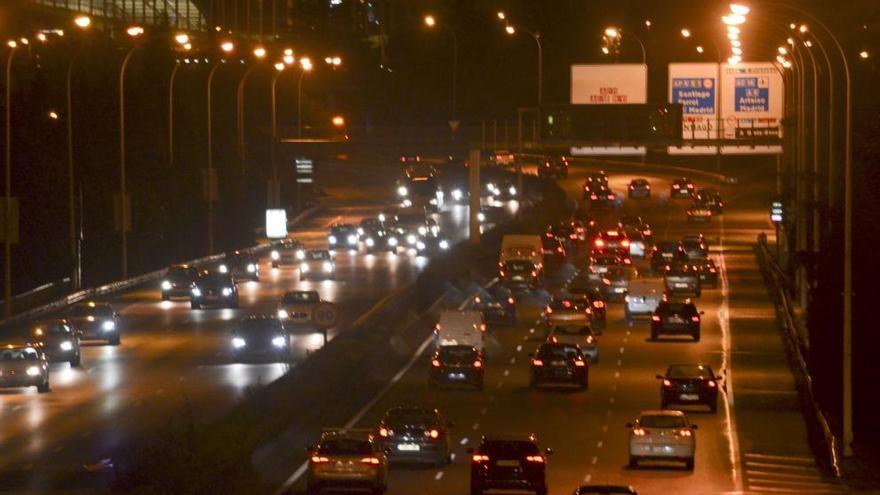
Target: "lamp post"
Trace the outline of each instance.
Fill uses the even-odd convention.
[[[720,174],[722,161],[721,146],[721,113],[720,109],[722,82],[721,66],[723,62],[721,51],[717,43],[712,39],[708,37],[704,41],[708,41],[714,50],[716,55],[716,82],[715,115],[716,113],[715,131],[717,143],[715,147],[716,149],[716,168]],[[689,39],[692,35],[690,29],[684,28],[680,31],[682,38]],[[702,45],[696,45],[696,52],[702,55],[705,51]],[[707,139],[711,136],[707,131]]]
[[[4,272],[4,314],[6,318],[10,317],[12,312],[11,248],[11,235],[12,231],[11,224],[13,219],[11,215],[12,202],[11,195],[11,177],[12,157],[11,153],[12,139],[12,118],[11,114],[12,94],[11,90],[12,76],[12,64],[19,44],[11,40],[7,44],[10,50],[6,61],[5,121],[5,138],[6,142],[5,153],[5,216],[4,249],[5,253]]]
[[[176,76],[181,64],[178,59],[173,67],[169,79],[168,102],[168,161],[169,169],[173,167],[174,161],[174,124],[173,119],[174,85]],[[190,39],[188,35],[184,33],[177,33],[174,38],[177,43],[182,50],[187,51],[191,49]]]
[[[71,284],[74,291],[79,289],[81,285],[81,261],[79,240],[77,234],[75,184],[75,171],[73,141],[73,114],[72,91],[72,76],[75,63],[82,49],[81,42],[76,48],[68,63],[66,74],[66,120],[68,175],[68,199],[69,247],[72,264]],[[74,19],[74,23],[79,29],[84,30],[88,29],[92,23],[90,17],[83,15]]]
[[[208,207],[208,254],[213,254],[214,250],[214,224],[213,219],[214,185],[213,148],[212,92],[213,80],[215,75],[221,64],[226,61],[221,55],[210,69],[207,80],[206,102],[207,130],[207,156],[205,180],[205,194]],[[220,48],[225,53],[231,53],[234,49],[234,44],[230,41],[221,42]]]
[[[297,99],[297,135],[298,139],[302,139],[302,88],[304,75],[313,69],[313,65],[310,58],[306,57],[300,58],[300,68],[301,68],[298,80]]]
[[[277,82],[279,78],[288,66],[293,64],[295,60],[291,50],[286,50],[283,62],[277,62],[274,66],[276,71],[273,75],[271,83],[271,149],[272,182],[271,193],[268,202],[268,206],[273,207],[278,207],[280,203],[280,199],[278,196],[278,191],[277,146],[278,137],[277,130],[277,107],[276,90]]]
[[[505,27],[505,32],[509,35],[515,35],[519,30],[527,34],[533,38],[536,44],[537,52],[537,97],[536,99],[538,108],[540,108],[542,104],[543,66],[543,52],[540,34],[538,31],[533,31],[508,23]],[[502,12],[498,12],[497,15],[498,19],[502,20],[506,20],[507,16]]]
[[[622,29],[612,26],[605,29],[604,33],[607,38],[611,39],[622,39],[624,33]],[[640,47],[642,56],[642,64],[645,65],[646,63],[646,48],[644,43],[642,39],[638,36],[628,31],[624,34],[631,37],[637,41]]]
[[[238,85],[237,92],[237,126],[238,148],[242,177],[245,172],[246,146],[246,142],[244,134],[245,104],[244,93],[247,81],[250,76],[260,65],[257,63],[248,68],[244,74]],[[253,50],[253,54],[258,62],[263,60],[267,53],[265,47],[259,46]]]
[[[451,106],[451,121],[455,121],[457,114],[457,76],[458,54],[458,44],[457,35],[454,29],[450,27],[447,27],[447,31],[451,34],[453,45],[452,85]],[[424,22],[427,27],[432,29],[437,26],[436,18],[432,15],[426,15],[424,18]]]

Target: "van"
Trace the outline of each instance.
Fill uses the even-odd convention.
[[[664,297],[666,286],[663,278],[642,278],[630,280],[624,307],[626,320],[631,323],[636,316],[650,316]]]
[[[499,264],[509,260],[522,260],[531,261],[540,271],[544,265],[543,247],[540,236],[534,235],[505,235],[502,240],[501,250],[499,258]]]
[[[486,337],[487,327],[482,312],[475,310],[443,310],[434,330],[435,348],[447,345],[469,345],[482,352],[484,348],[484,342]]]

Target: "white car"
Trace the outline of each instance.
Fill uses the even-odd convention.
[[[300,325],[311,324],[312,320],[313,310],[322,300],[318,292],[316,291],[292,290],[285,293],[280,302],[277,308],[277,318],[285,324]]]
[[[329,250],[308,250],[305,254],[304,258],[300,265],[300,280],[312,279],[325,280],[335,280],[335,264]]]
[[[640,461],[677,461],[684,462],[687,470],[693,470],[694,466],[696,437],[695,432],[697,425],[690,424],[685,414],[681,411],[665,410],[642,411],[638,420],[634,423],[626,424],[630,430],[629,437],[629,467],[637,467]]]

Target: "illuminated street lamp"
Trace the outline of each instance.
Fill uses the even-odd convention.
[[[502,11],[498,11],[496,14],[497,18],[501,20],[505,20],[506,18],[506,14]]]
[[[297,133],[298,139],[302,139],[302,88],[304,76],[305,74],[313,69],[313,65],[311,59],[308,57],[302,57],[300,60],[300,65],[301,69],[298,81],[297,98]]]
[[[458,46],[457,35],[454,29],[447,26],[447,29],[452,38],[453,44],[453,57],[452,76],[451,115],[450,121],[456,121],[457,93],[457,76],[458,54]],[[424,18],[424,22],[427,27],[431,29],[437,26],[436,18],[432,15],[426,15]]]
[[[431,15],[426,15],[424,18],[424,22],[426,26],[430,27],[434,27],[436,24],[436,19]]]
[[[233,42],[229,41],[225,41],[221,43],[220,47],[223,52],[228,53],[232,52],[233,51],[235,46]]]
[[[511,25],[507,25],[505,28],[506,33],[512,35],[516,33],[515,27]]]
[[[606,28],[604,32],[605,36],[611,39],[622,39],[624,34],[623,30],[613,26],[611,26]],[[637,36],[627,30],[626,34],[634,39],[638,42],[641,49],[642,57],[642,64],[646,64],[646,49],[643,41]],[[682,29],[682,35],[686,37],[690,36],[690,31],[686,29]],[[688,35],[684,35],[686,31]]]
[[[680,32],[683,38],[688,38],[691,36],[691,33],[689,29],[685,28],[683,30],[682,28]]]
[[[732,14],[743,16],[747,15],[750,11],[750,8],[744,5],[738,4],[730,4],[730,10]]]
[[[862,59],[867,59],[870,57],[870,53],[866,50],[862,50],[861,52],[860,50],[859,57]]]
[[[746,20],[745,16],[741,15],[733,14],[722,16],[723,23],[730,26],[734,26],[738,25],[743,24]]]
[[[334,116],[331,121],[334,127],[342,127],[345,125],[345,121],[344,117],[340,116]]]
[[[91,24],[91,18],[86,15],[80,15],[82,16],[77,16],[74,20],[75,25],[81,28],[88,28]]]
[[[604,34],[610,38],[617,38],[621,35],[618,29],[614,27],[607,27],[604,32]]]
[[[697,47],[696,45],[696,51],[701,54],[704,53],[704,49],[703,47],[698,45]]]
[[[135,38],[144,34],[144,28],[140,26],[136,25],[127,28],[126,31],[127,35],[133,38]]]
[[[778,53],[781,55],[786,55],[788,54],[788,50],[783,46],[779,46],[778,49]]]
[[[177,33],[174,38],[177,43],[182,46],[188,44],[190,41],[190,37],[185,33]]]
[[[266,55],[267,53],[265,48],[261,46],[258,46],[254,48],[253,53],[254,56],[259,59],[263,59]]]

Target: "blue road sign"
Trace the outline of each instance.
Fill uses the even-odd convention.
[[[735,112],[769,112],[769,78],[763,77],[737,77],[735,80]]]
[[[716,113],[715,108],[715,98],[716,84],[714,78],[673,78],[672,83],[672,102],[682,104],[683,108],[683,113],[687,115],[713,115]]]

